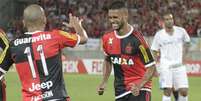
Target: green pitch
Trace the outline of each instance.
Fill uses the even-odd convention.
[[[113,84],[112,85],[113,79],[112,75],[111,77],[108,84],[107,89],[103,96],[98,96],[96,93],[96,87],[99,83],[101,79],[101,76],[93,75],[85,75],[69,74],[65,74],[65,79],[68,91],[68,93],[71,97],[71,101],[114,101]],[[11,72],[6,75],[7,89],[7,101],[22,101],[21,98],[21,90],[20,83],[18,77],[16,73]],[[189,80],[190,87],[189,90],[189,101],[201,101],[201,77],[190,77]],[[152,100],[153,101],[161,101],[162,92],[160,91],[158,87],[158,79],[154,77],[153,81]]]

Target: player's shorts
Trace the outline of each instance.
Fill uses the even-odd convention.
[[[169,68],[163,69],[160,70],[159,76],[159,80],[160,86],[162,89],[165,88],[170,88],[174,87],[175,89],[176,90],[180,88],[188,88],[188,80],[186,71],[186,67],[183,65],[181,65],[181,66]]]
[[[63,99],[57,100],[51,100],[54,101],[71,101],[70,98],[71,97],[68,97]],[[48,101],[49,101],[49,100],[48,99]]]
[[[151,92],[142,90],[141,92],[140,90],[140,95],[136,96],[135,97],[132,93],[125,96],[121,98],[114,100],[117,101],[151,101]]]
[[[57,100],[58,99],[54,100],[47,100],[50,101],[71,101],[70,98],[71,97],[66,97],[68,98],[65,98]]]

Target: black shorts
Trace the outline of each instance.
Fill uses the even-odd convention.
[[[132,93],[125,96],[121,98],[114,100],[117,101],[151,101],[151,92],[147,91],[140,91],[140,95],[136,96],[135,97]]]

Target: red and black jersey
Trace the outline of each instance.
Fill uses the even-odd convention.
[[[22,85],[22,89],[23,101],[47,101],[52,100],[56,101],[60,99],[64,99],[67,97],[67,93],[65,87],[62,70],[61,51],[64,47],[72,47],[76,46],[79,42],[80,38],[77,34],[71,34],[63,31],[57,30],[53,30],[55,31],[43,32],[28,32],[17,38],[11,42],[8,50],[5,57],[0,65],[0,71],[4,73],[5,73],[14,62]]]
[[[0,51],[3,52],[4,52],[4,50],[8,48],[9,44],[8,46],[9,43],[7,38],[3,30],[0,29],[0,48],[1,50]]]
[[[115,94],[116,98],[119,98],[132,92],[130,90],[132,84],[136,84],[140,82],[146,71],[146,67],[149,67],[155,64],[155,62],[153,58],[149,48],[141,33],[137,31],[135,31],[132,27],[130,32],[123,36],[119,36],[116,31],[111,32],[104,35],[102,39],[103,45],[103,49],[107,57],[107,60],[111,62],[113,64],[115,79],[114,85],[115,89]],[[151,88],[151,81],[150,81],[146,83],[142,89],[143,90],[148,90],[148,92]]]
[[[0,65],[3,61],[3,57],[4,59],[7,50],[9,46],[9,42],[3,30],[0,29]],[[6,88],[5,81],[4,79],[0,81],[0,101],[6,101],[6,90],[5,92]]]

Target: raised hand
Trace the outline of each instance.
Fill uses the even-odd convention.
[[[69,16],[69,23],[63,22],[63,23],[66,27],[75,28],[82,26],[82,24],[81,24],[83,20],[84,19],[79,19],[78,17],[74,16],[70,13]]]
[[[80,36],[80,40],[79,44],[83,44],[87,42],[88,38],[87,34],[85,30],[82,26],[82,23],[83,19],[79,19],[78,17],[74,16],[70,13],[69,16],[69,23],[63,22],[63,24],[67,27],[69,27],[74,28],[74,29],[79,36]]]

